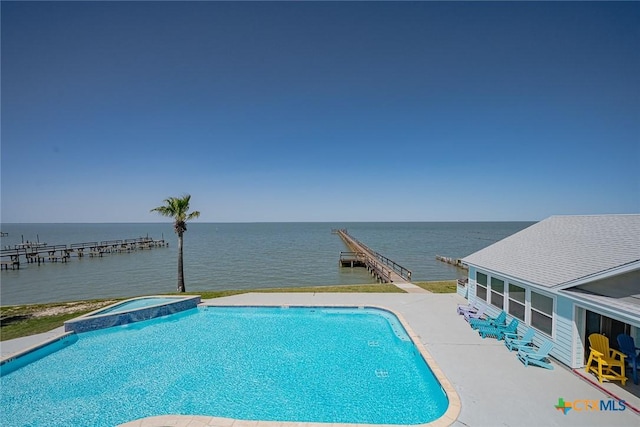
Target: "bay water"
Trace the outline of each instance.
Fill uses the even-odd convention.
[[[530,226],[534,222],[490,222],[274,223],[189,223],[184,238],[184,266],[186,289],[192,291],[360,284],[376,283],[364,268],[341,268],[338,263],[340,252],[348,250],[340,238],[331,229],[346,228],[350,234],[374,250],[412,271],[412,281],[449,280],[465,275],[462,270],[436,260],[435,255],[461,258]],[[164,223],[36,224],[2,224],[1,248],[29,241],[37,241],[51,245],[148,237],[167,240],[170,247],[106,254],[102,257],[73,257],[66,263],[27,264],[23,258],[19,269],[0,272],[0,304],[9,305],[124,297],[174,292],[177,287],[177,239],[171,222]]]

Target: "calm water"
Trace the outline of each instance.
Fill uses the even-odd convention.
[[[374,283],[365,270],[338,267],[339,252],[347,249],[339,237],[330,232],[336,228],[347,228],[349,233],[373,249],[411,270],[413,281],[453,279],[459,274],[458,269],[435,260],[436,255],[464,257],[532,224],[528,222],[427,222],[415,223],[191,223],[185,235],[185,278],[187,291],[310,286]],[[164,238],[171,243],[169,247],[118,254],[108,254],[101,258],[71,258],[69,263],[21,264],[20,270],[1,271],[0,296],[3,305],[133,296],[175,292],[177,280],[177,239],[170,222],[162,223],[64,224],[2,224],[2,231],[10,234],[1,239],[0,247],[17,244],[24,240],[45,242],[49,244],[65,244],[142,237]]]
[[[253,420],[276,420],[306,422],[349,423],[414,424],[429,422],[441,416],[449,405],[445,394],[395,316],[380,310],[313,309],[305,308],[214,308],[192,309],[170,317],[80,334],[76,342],[0,378],[2,388],[0,422],[2,426],[44,425],[51,426],[112,426],[143,417],[162,414],[197,414]]]

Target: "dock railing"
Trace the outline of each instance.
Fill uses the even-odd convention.
[[[412,272],[404,267],[398,264],[394,261],[382,255],[377,252],[374,252],[378,260],[385,265],[390,268],[402,277],[408,281],[411,281],[411,276]]]

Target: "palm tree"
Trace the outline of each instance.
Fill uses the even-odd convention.
[[[181,197],[170,197],[164,200],[165,205],[151,209],[151,212],[158,212],[160,215],[174,218],[174,230],[178,236],[178,292],[185,292],[183,265],[183,233],[187,230],[186,221],[199,217],[200,211],[194,211],[188,214],[190,198],[188,194]]]

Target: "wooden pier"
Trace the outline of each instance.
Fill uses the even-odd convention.
[[[104,254],[130,252],[137,250],[150,249],[156,247],[165,247],[169,244],[163,239],[157,240],[147,237],[142,237],[131,239],[75,243],[68,245],[48,245],[45,243],[36,242],[19,244],[12,247],[6,247],[0,251],[0,269],[20,269],[21,258],[23,257],[27,263],[35,263],[40,264],[46,262],[67,262],[72,257],[81,258],[85,256],[94,257],[102,257]]]
[[[333,233],[338,235],[344,242],[350,250],[350,251],[340,253],[340,266],[345,267],[364,267],[368,269],[370,273],[380,281],[384,283],[403,284],[410,284],[412,272],[388,258],[371,249],[364,244],[353,237],[344,229],[339,230],[332,230]]]

